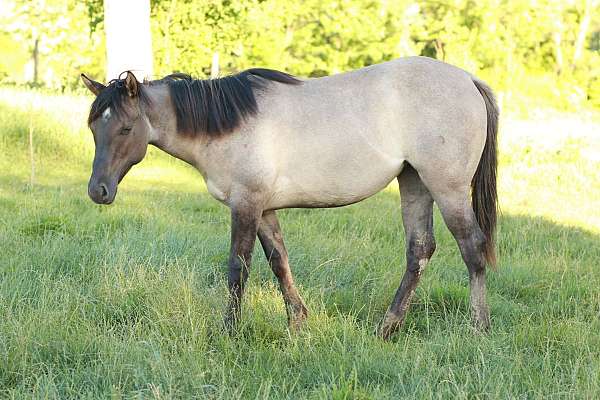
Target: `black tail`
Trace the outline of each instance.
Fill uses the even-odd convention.
[[[497,138],[499,110],[493,92],[489,86],[476,78],[473,78],[473,82],[484,99],[487,111],[487,134],[485,146],[471,185],[472,189],[472,206],[478,223],[486,238],[485,251],[485,257],[488,263],[494,268],[496,264],[495,245],[495,236],[497,216],[497,188],[496,184],[497,164]]]

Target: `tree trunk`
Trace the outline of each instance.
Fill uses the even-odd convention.
[[[38,82],[39,68],[39,38],[36,37],[34,44],[33,53],[32,52],[33,66],[33,84],[37,86]]]
[[[440,60],[445,61],[445,56],[444,43],[439,39],[435,39],[433,43],[435,48],[436,54],[436,58]]]
[[[35,162],[34,158],[33,135],[33,110],[30,110],[29,136],[29,145],[30,167],[30,188],[34,188],[35,178]]]
[[[150,0],[104,0],[104,8],[107,57],[107,81],[116,78],[124,71],[131,70],[140,81],[147,77],[151,77],[153,72],[152,63],[152,54],[150,20]]]
[[[215,79],[219,77],[219,54],[218,52],[214,52],[213,54],[211,68],[211,79]]]
[[[586,0],[584,10],[575,44],[575,48],[571,66],[573,71],[577,66],[578,62],[581,57],[587,34],[590,25],[591,19],[591,13],[592,7],[598,2],[591,0]]]
[[[553,34],[554,43],[554,47],[556,66],[556,73],[560,75],[563,69],[563,65],[564,61],[563,62],[562,43],[562,31],[558,30]]]
[[[165,33],[162,46],[165,52],[164,59],[162,67],[168,71],[167,73],[172,72],[171,59],[171,53],[172,55],[171,46],[171,25],[173,17],[177,4],[177,0],[171,0],[167,15],[167,18],[163,29]]]

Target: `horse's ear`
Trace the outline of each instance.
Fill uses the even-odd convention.
[[[81,78],[86,87],[93,93],[97,96],[102,90],[106,88],[106,86],[99,82],[93,80],[89,78],[84,74],[82,72],[81,77]]]
[[[137,96],[138,92],[138,82],[135,76],[131,71],[127,71],[127,75],[125,79],[125,86],[127,90],[129,97],[133,97]]]

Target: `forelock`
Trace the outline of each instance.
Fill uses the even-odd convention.
[[[113,117],[121,118],[127,116],[126,102],[129,98],[124,79],[115,79],[110,81],[106,88],[100,92],[92,104],[88,118],[88,127],[93,122],[99,118],[104,117],[104,113],[108,110],[108,118]],[[147,106],[150,105],[151,101],[146,92],[143,84],[139,84],[136,100]]]
[[[125,113],[124,104],[127,94],[122,80],[112,80],[107,87],[100,92],[92,104],[88,118],[88,125],[91,125],[91,123],[101,117],[107,120],[112,116],[116,116],[120,118]]]

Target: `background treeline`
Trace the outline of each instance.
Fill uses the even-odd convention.
[[[517,107],[528,107],[534,98],[537,104],[572,109],[588,106],[600,107],[600,0],[443,0],[433,1],[385,0],[237,0],[151,0],[151,18],[155,75],[159,77],[174,71],[185,71],[200,77],[209,76],[213,55],[218,52],[221,75],[254,66],[264,66],[283,70],[302,76],[319,76],[340,72],[406,55],[423,55],[438,58],[462,67],[488,80],[500,94],[502,101]],[[102,0],[47,0],[43,1],[7,0],[0,11],[0,81],[24,83],[71,89],[78,86],[79,71],[103,78],[105,61]]]

